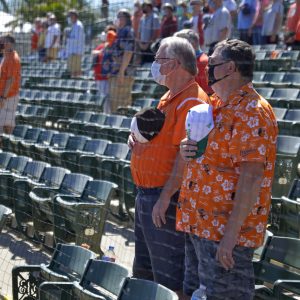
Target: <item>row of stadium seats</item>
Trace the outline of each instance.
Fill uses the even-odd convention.
[[[12,273],[13,277],[13,287],[14,299],[18,299],[18,279],[22,276],[21,273],[27,272],[34,276],[35,280],[38,284],[37,288],[39,292],[39,299],[47,300],[62,299],[66,300],[81,299],[106,299],[129,300],[136,300],[140,299],[147,300],[178,300],[177,295],[170,290],[152,281],[131,278],[127,269],[118,264],[97,259],[95,253],[89,250],[76,246],[57,244],[57,245],[49,265],[44,264],[31,266],[19,266],[14,268]]]
[[[300,88],[300,73],[296,73],[276,72],[254,72],[253,84],[257,87],[269,87],[269,86],[277,88],[287,88],[289,87]]]

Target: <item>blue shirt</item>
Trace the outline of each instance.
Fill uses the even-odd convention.
[[[245,30],[249,29],[252,24],[256,11],[257,4],[257,0],[242,0],[242,1],[240,5],[241,8],[244,4],[248,4],[250,9],[250,14],[244,14],[241,9],[238,14],[238,23],[237,28],[240,30]]]

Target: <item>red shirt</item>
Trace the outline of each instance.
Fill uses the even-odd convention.
[[[177,20],[175,16],[169,17],[165,17],[167,16],[163,17],[161,25],[161,38],[165,38],[173,35],[177,30],[178,29]]]
[[[203,45],[204,45],[204,40],[203,25],[203,15],[200,13],[198,17],[198,26],[199,42],[200,46]]]
[[[198,57],[197,58],[197,63],[198,73],[195,78],[196,81],[200,86],[208,95],[213,94],[213,90],[208,86],[208,82],[207,71],[206,69],[208,65],[208,56],[204,53],[203,53]]]
[[[103,43],[99,45],[94,49],[97,50],[102,50],[98,55],[97,62],[94,67],[94,72],[95,80],[106,80],[107,78],[106,76],[102,76],[101,74],[102,70],[103,52],[105,45],[105,43]]]

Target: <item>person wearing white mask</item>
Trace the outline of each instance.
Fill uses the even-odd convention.
[[[155,137],[147,143],[140,143],[131,134],[127,143],[132,150],[131,167],[132,175],[138,192],[136,200],[135,219],[135,256],[133,268],[133,277],[153,280],[173,290],[183,299],[182,289],[184,272],[184,236],[175,231],[175,212],[184,164],[179,154],[179,147],[180,141],[185,135],[185,121],[187,113],[191,107],[209,102],[208,96],[194,80],[197,73],[197,65],[195,51],[190,43],[185,39],[177,37],[169,37],[162,40],[151,68],[152,77],[158,84],[166,86],[168,90],[161,98],[157,108],[165,114],[164,126]]]

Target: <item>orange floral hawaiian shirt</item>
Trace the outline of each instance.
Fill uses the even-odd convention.
[[[225,227],[233,207],[235,201],[243,201],[243,199],[234,199],[238,180],[241,162],[263,162],[265,167],[259,196],[252,210],[246,219],[241,229],[237,245],[248,247],[259,247],[263,242],[270,206],[272,181],[276,156],[276,143],[278,131],[275,115],[269,103],[256,92],[250,83],[230,95],[229,100],[226,104],[219,103],[215,108],[214,118],[215,126],[209,135],[206,151],[202,156],[188,163],[185,169],[178,206],[176,224],[177,230],[187,232],[209,240],[220,241],[224,233]]]

